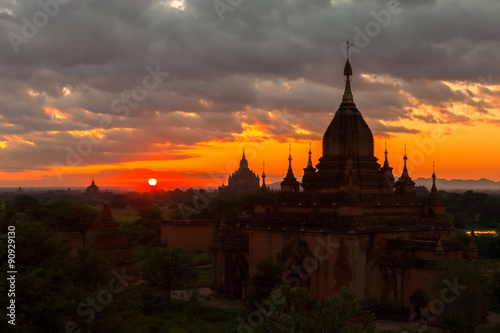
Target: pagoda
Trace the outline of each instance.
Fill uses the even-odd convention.
[[[439,197],[433,172],[433,187],[427,201],[421,207],[415,189],[415,183],[408,172],[405,146],[403,171],[396,181],[389,163],[386,144],[384,164],[380,165],[374,154],[374,139],[370,128],[355,104],[351,86],[353,70],[348,57],[344,67],[345,86],[341,102],[323,136],[322,155],[313,167],[310,148],[308,161],[300,183],[293,172],[291,147],[289,148],[288,169],[281,185],[281,192],[276,202],[271,201],[264,188],[255,204],[253,214],[232,229],[216,235],[214,242],[225,246],[214,247],[214,290],[232,291],[233,296],[245,298],[246,290],[250,290],[249,277],[254,276],[258,262],[268,257],[287,268],[282,277],[283,283],[308,288],[313,298],[320,299],[334,295],[343,287],[349,287],[363,306],[381,307],[406,311],[413,308],[414,293],[429,292],[440,260],[462,258],[462,246],[450,240],[451,227],[444,203]],[[241,261],[248,262],[248,272],[233,274]],[[245,285],[244,290],[234,290]]]

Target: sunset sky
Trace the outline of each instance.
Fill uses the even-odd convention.
[[[321,155],[321,138],[339,105],[344,87],[345,40],[351,41],[352,86],[355,102],[375,136],[375,155],[382,161],[385,140],[389,149],[389,161],[396,177],[401,174],[404,143],[408,146],[409,168],[411,178],[430,177],[434,160],[438,178],[487,179],[500,180],[500,0],[389,1],[375,0],[216,0],[155,1],[116,0],[98,1],[41,0],[45,9],[36,1],[0,0],[0,186],[87,186],[94,177],[98,186],[123,186],[142,189],[150,178],[156,178],[161,188],[220,185],[237,167],[244,147],[251,169],[260,174],[265,160],[268,183],[280,181],[287,171],[288,143],[292,144],[293,168],[300,181],[311,141],[314,165]]]

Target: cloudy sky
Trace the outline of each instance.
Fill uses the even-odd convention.
[[[388,143],[390,160],[396,176],[400,174],[404,142],[408,147],[411,177],[429,177],[432,172],[432,161],[436,161],[438,178],[487,179],[500,181],[500,23],[500,0],[439,0],[401,1],[369,0],[176,0],[106,0],[0,0],[0,186],[85,186],[94,178],[102,186],[143,186],[150,177],[157,178],[161,187],[217,185],[235,169],[244,147],[252,169],[261,174],[264,160],[270,182],[281,180],[287,168],[288,143],[292,143],[294,172],[301,178],[310,141],[315,162],[320,156],[322,135],[340,103],[344,84],[345,40],[351,41],[350,57],[354,73],[352,85],[356,104],[374,133],[376,157],[383,158],[384,141]]]

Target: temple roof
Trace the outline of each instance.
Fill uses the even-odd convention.
[[[86,188],[89,189],[99,189],[99,188],[95,183],[94,179],[92,179],[92,182],[90,186]]]
[[[248,168],[248,161],[246,160],[245,153],[244,149],[243,148],[242,159],[240,161],[240,168]]]
[[[106,198],[103,206],[101,212],[99,219],[96,226],[102,228],[114,228],[118,227],[118,223],[114,221],[109,205],[108,199]]]
[[[323,156],[346,158],[350,151],[354,160],[359,156],[363,156],[370,157],[374,156],[374,142],[372,132],[363,118],[360,112],[355,105],[350,83],[352,74],[352,68],[348,58],[344,67],[345,83],[345,88],[342,101],[333,119],[325,132],[323,139]]]
[[[281,183],[281,186],[286,185],[297,186],[300,184],[299,183],[296,179],[293,173],[291,162],[292,161],[291,152],[291,146],[290,144],[289,156],[288,158],[289,164],[287,173],[284,179]]]

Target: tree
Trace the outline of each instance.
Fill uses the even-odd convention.
[[[483,203],[481,208],[480,215],[480,222],[481,226],[486,227],[496,227],[500,221],[499,219],[500,213],[500,197],[496,195],[489,195]]]
[[[375,319],[374,315],[367,312],[363,312],[362,328],[354,327],[348,329],[347,325],[350,319],[361,312],[361,308],[355,298],[354,292],[344,286],[340,289],[337,295],[317,301],[313,305],[307,288],[292,288],[287,285],[281,285],[274,289],[264,303],[270,311],[266,315],[264,319],[264,332],[294,332],[298,333],[321,332],[341,333],[344,332],[360,332],[369,333],[374,332],[375,326]]]
[[[457,213],[453,216],[453,224],[456,229],[464,229],[466,220],[465,213],[461,212]]]
[[[56,231],[81,232],[88,230],[96,219],[98,214],[97,211],[89,207],[67,200],[55,200],[47,203],[44,207],[45,210],[42,219],[49,228]]]
[[[482,270],[476,265],[468,263],[462,260],[457,260],[453,261],[445,261],[441,263],[441,269],[433,286],[432,290],[436,299],[441,300],[444,306],[438,318],[447,332],[453,333],[457,332],[470,333],[474,332],[476,325],[486,318],[488,306],[488,299],[485,280]],[[430,302],[428,306],[431,313],[434,311]],[[444,294],[446,299],[442,300]],[[431,316],[431,321],[435,317]]]
[[[76,256],[70,255],[70,249],[63,240],[57,237],[43,225],[39,222],[30,221],[16,224],[16,248],[20,249],[16,253],[15,269],[19,272],[16,276],[15,292],[16,306],[16,326],[20,332],[60,332],[69,320],[77,321],[81,318],[75,315],[78,304],[86,299],[97,291],[101,285],[106,285],[110,277],[110,268],[106,260],[86,250],[79,251]],[[4,278],[0,282],[0,300],[2,304],[7,304],[8,281]],[[2,258],[2,267],[7,267],[7,246],[1,246],[0,251],[0,258]],[[5,319],[0,324],[0,331],[8,331]],[[97,321],[91,324],[96,325]]]
[[[260,301],[264,299],[269,296],[271,292],[274,288],[282,283],[282,275],[285,270],[284,266],[274,262],[271,258],[265,258],[258,262],[256,266],[256,270],[255,274],[251,278],[251,282],[253,289],[250,295],[250,299]]]
[[[268,305],[272,312],[265,316],[263,326],[265,332],[281,332],[285,333],[292,332],[306,332],[308,321],[308,312],[307,310],[310,305],[310,296],[308,290],[305,288],[292,288],[287,285],[281,285],[274,289],[264,303]]]
[[[166,248],[155,247],[144,263],[142,269],[142,277],[155,288],[162,292],[166,292],[167,298],[170,302],[172,288],[183,285],[183,283],[193,280],[197,277],[196,269],[192,261],[191,255],[185,249],[180,247]]]
[[[490,309],[495,312],[500,312],[500,271],[496,270],[494,273],[492,280],[489,285],[490,293]]]
[[[26,212],[35,209],[39,204],[39,203],[38,199],[31,195],[23,194],[19,195],[16,195],[12,202],[15,209],[20,212]]]
[[[314,308],[311,314],[312,331],[317,332],[328,332],[337,333],[344,332],[346,326],[351,317],[361,312],[361,309],[355,298],[354,293],[349,289],[345,287],[342,287],[337,295],[318,301],[314,304]],[[328,321],[324,319],[328,317]]]

